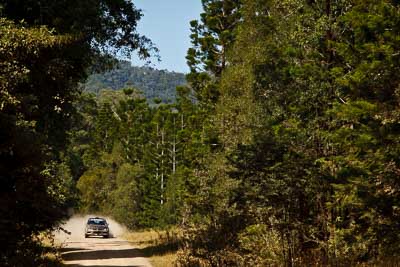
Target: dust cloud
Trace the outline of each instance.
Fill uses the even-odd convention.
[[[110,238],[120,237],[125,234],[128,229],[111,218],[106,216],[93,214],[89,215],[73,215],[68,221],[61,225],[60,224],[61,229],[56,231],[54,234],[57,241],[64,243],[70,240],[85,240],[84,234],[86,223],[89,218],[94,217],[101,217],[106,219],[109,225],[110,233]]]
[[[64,230],[55,231],[54,235],[55,239],[55,245],[58,246],[65,266],[100,266],[98,267],[111,266],[119,267],[126,266],[136,266],[151,267],[149,260],[142,255],[139,249],[134,246],[123,238],[126,228],[111,218],[105,216],[95,215],[74,215],[60,227]],[[84,232],[86,223],[89,217],[100,217],[104,218],[108,221],[110,230],[110,238],[96,237],[85,238]]]

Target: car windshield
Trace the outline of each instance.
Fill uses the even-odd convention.
[[[106,225],[106,221],[103,219],[89,219],[87,224],[92,225]]]

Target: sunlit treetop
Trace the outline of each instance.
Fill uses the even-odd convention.
[[[136,50],[141,58],[148,58],[157,51],[150,40],[137,32],[137,23],[142,16],[141,10],[137,9],[131,1],[125,0],[73,0],[69,1],[59,0],[5,0],[0,9],[3,16],[16,22],[22,22],[29,26],[38,25],[45,25],[50,29],[54,29],[55,34],[73,34],[79,36],[81,40],[92,52],[96,51],[108,54],[115,54],[118,50],[118,53],[128,56]]]

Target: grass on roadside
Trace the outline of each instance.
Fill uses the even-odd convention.
[[[139,232],[131,232],[126,234],[125,238],[129,241],[135,246],[141,249],[144,257],[148,257],[153,267],[170,267],[175,266],[175,262],[177,258],[177,254],[179,242],[179,232],[176,228],[172,230],[164,231],[160,231],[150,230]]]
[[[4,255],[1,259],[1,266],[13,266],[36,267],[59,267],[63,266],[61,262],[61,257],[54,244],[51,234],[48,232],[43,232],[43,233],[31,237],[31,238],[24,240],[24,242],[19,244],[17,248],[13,251]]]
[[[54,233],[52,232],[44,232],[34,238],[35,242],[41,247],[42,251],[42,253],[41,258],[42,264],[37,266],[44,267],[59,267],[63,266],[61,256],[59,249],[59,246],[56,245],[54,241]]]

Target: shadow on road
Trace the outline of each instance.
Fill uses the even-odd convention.
[[[81,248],[67,247],[68,248],[63,248],[59,250],[63,253],[65,253],[75,251],[79,251],[86,250],[88,249]]]
[[[159,244],[157,245],[150,246],[143,248],[119,249],[93,250],[91,250],[80,248],[69,247],[61,249],[62,257],[64,261],[89,260],[114,259],[123,258],[150,257],[154,255],[163,255],[177,250],[179,248],[171,245],[171,244],[166,245],[164,244]],[[107,244],[117,246],[118,246],[118,243],[113,244],[112,242]],[[100,244],[104,245],[107,243],[102,243]]]
[[[83,250],[85,251],[79,250],[73,251],[74,247],[69,249],[73,252],[64,253],[61,249],[62,254],[62,258],[66,261],[96,260],[111,259],[126,258],[130,258],[141,257],[144,255],[140,253],[140,249],[128,249],[106,250]]]
[[[72,266],[75,267],[84,267],[82,266],[87,267],[111,267],[108,265],[84,265],[76,264]],[[145,267],[142,265],[131,265],[128,267]],[[112,267],[127,267],[126,265],[124,266],[117,266],[113,265]]]

